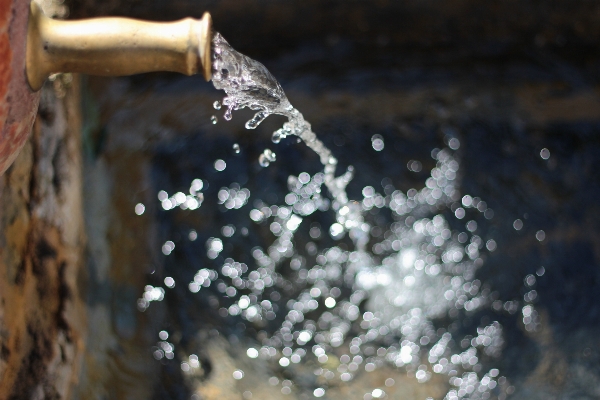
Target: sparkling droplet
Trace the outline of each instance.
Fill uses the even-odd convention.
[[[135,207],[135,212],[137,215],[141,215],[145,212],[145,208],[144,204],[140,203],[138,203]],[[541,232],[543,232],[542,230]]]
[[[224,119],[228,121],[230,121],[232,118],[232,108],[228,108],[225,113],[224,115]]]
[[[263,111],[259,111],[259,112],[255,114],[253,118],[251,120],[247,121],[245,125],[246,129],[254,129],[269,115],[267,112]]]
[[[384,149],[385,145],[383,139],[384,138],[380,135],[376,134],[371,138],[372,142],[372,146],[374,150],[378,151],[382,151]]]
[[[212,124],[216,124],[218,121],[217,117],[214,114],[212,117],[211,115],[211,120]]]
[[[235,153],[235,154],[239,154],[241,150],[240,145],[238,143],[234,143],[236,144],[233,144],[233,149]]]
[[[277,132],[274,132],[271,139],[273,143],[277,144],[281,142],[282,137],[281,133],[278,132],[280,131],[275,131]]]
[[[275,161],[276,159],[276,154],[269,149],[265,149],[261,155],[259,157],[259,163],[262,167],[266,167],[270,165],[270,163]]]
[[[272,151],[269,149],[265,149],[263,153],[268,161],[270,162],[274,162],[276,159],[276,154]]]
[[[261,167],[265,167],[265,168],[269,166],[270,164],[269,160],[268,160],[264,154],[261,154],[259,157],[259,165],[260,163]]]
[[[448,143],[449,147],[453,150],[457,150],[460,146],[460,141],[456,138],[451,138]]]
[[[540,152],[540,157],[545,160],[548,160],[550,157],[550,152],[547,148],[543,148]]]
[[[214,168],[219,172],[225,170],[226,166],[226,162],[225,161],[221,159],[217,159],[214,164]]]
[[[219,101],[215,101],[213,104],[214,109],[216,110],[220,110],[221,108],[222,107],[220,102]]]

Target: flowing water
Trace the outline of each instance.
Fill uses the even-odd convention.
[[[479,236],[477,220],[492,219],[494,214],[484,200],[459,192],[460,160],[455,153],[461,143],[455,138],[449,141],[447,148],[432,150],[431,155],[436,163],[422,189],[398,190],[390,183],[384,184],[381,193],[371,185],[363,187],[361,198],[349,199],[346,190],[355,172],[351,166],[337,177],[338,160],[317,136],[302,114],[292,106],[280,85],[263,65],[237,52],[217,32],[213,41],[213,85],[227,94],[221,102],[215,102],[214,109],[225,108],[224,119],[230,121],[235,110],[247,108],[257,112],[245,125],[247,129],[256,129],[269,115],[278,114],[289,120],[271,136],[275,145],[287,137],[295,136],[319,156],[323,171],[312,175],[305,172],[288,178],[285,204],[269,205],[261,201],[249,211],[249,217],[255,224],[268,224],[275,239],[267,248],[255,247],[252,251],[254,266],[239,262],[227,254],[225,243],[235,232],[235,226],[222,227],[222,238],[212,236],[207,242],[207,257],[212,260],[224,259],[220,267],[199,269],[191,282],[186,282],[190,292],[196,293],[218,283],[218,290],[230,299],[228,304],[221,304],[220,315],[224,318],[237,318],[258,326],[265,321],[282,321],[275,329],[263,330],[255,346],[247,348],[247,357],[261,359],[277,372],[311,361],[320,367],[313,371],[317,380],[286,379],[280,389],[284,395],[294,391],[308,398],[327,397],[328,388],[342,385],[365,373],[390,365],[424,384],[436,374],[447,377],[450,387],[445,399],[504,399],[514,389],[493,363],[501,354],[504,341],[502,324],[495,320],[484,321],[471,332],[459,329],[461,318],[472,317],[484,309],[510,313],[522,312],[527,331],[537,330],[537,314],[533,304],[535,291],[528,292],[524,302],[499,300],[496,292],[476,278],[476,272],[484,263],[485,253],[496,250],[494,238]],[[320,249],[312,240],[303,248],[297,248],[296,233],[307,218],[316,213],[332,213],[336,216],[327,233],[338,244]],[[190,184],[190,195],[158,193],[165,211],[179,207],[195,210],[204,202],[202,180],[196,179]],[[245,207],[252,193],[238,184],[219,190],[218,201],[228,210]],[[165,289],[149,286],[138,304],[141,311],[165,297]],[[173,358],[173,346],[163,330],[155,358]],[[266,148],[257,161],[263,167],[279,162],[274,151]],[[382,385],[360,395],[364,399],[385,398],[387,387]],[[198,358],[193,354],[181,364],[184,371],[197,368]],[[380,151],[385,147],[384,139],[375,134],[372,139],[373,150]],[[390,214],[390,223],[375,220],[373,210]],[[310,228],[310,236],[315,239],[325,234],[316,226]],[[218,172],[226,168],[225,160],[217,160],[213,165]],[[162,252],[167,256],[174,248],[173,242],[167,241]],[[465,232],[452,229],[455,221],[463,221]],[[164,284],[170,288],[176,283],[168,277]],[[351,239],[351,247],[342,242],[346,235]],[[385,385],[392,386],[395,382],[390,376]],[[240,145],[235,143],[233,152],[240,153]],[[192,230],[190,240],[196,239]]]
[[[272,142],[278,143],[289,135],[294,135],[298,137],[319,156],[320,160],[324,167],[324,183],[341,208],[348,205],[348,199],[345,192],[345,188],[352,175],[351,166],[346,174],[338,178],[334,176],[337,164],[337,160],[330,151],[318,138],[300,112],[291,105],[280,85],[267,69],[260,63],[234,50],[219,33],[216,33],[213,40],[214,55],[212,80],[215,88],[225,91],[227,95],[221,103],[227,107],[224,117],[227,121],[232,119],[232,111],[247,107],[257,112],[252,119],[246,122],[245,127],[249,129],[256,129],[261,122],[271,114],[279,114],[288,118],[288,122],[284,126],[272,134]],[[360,213],[353,213],[354,220],[358,223]],[[275,161],[265,155],[266,160],[270,162]],[[358,233],[361,238],[365,235]]]

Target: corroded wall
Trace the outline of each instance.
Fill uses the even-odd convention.
[[[82,131],[84,155],[84,208],[87,239],[87,253],[86,266],[88,273],[86,292],[88,335],[86,339],[86,354],[83,362],[80,382],[72,398],[89,399],[148,399],[152,397],[159,365],[152,360],[150,350],[158,331],[158,327],[153,327],[146,315],[137,311],[136,301],[143,292],[147,274],[156,264],[152,221],[138,216],[133,212],[141,197],[150,195],[146,179],[149,162],[148,157],[136,151],[143,141],[142,135],[132,135],[127,132],[116,132],[108,137],[99,124],[100,111],[90,92],[87,82],[82,92],[84,123]],[[118,109],[120,103],[118,97],[114,95],[112,103]]]
[[[131,196],[143,189],[148,160],[139,154],[133,155],[126,142],[108,141],[109,151],[99,157],[93,149],[82,156],[82,128],[81,105],[95,107],[81,100],[80,92],[89,93],[76,77],[61,74],[43,88],[39,110],[32,134],[13,164],[0,179],[0,399],[146,399],[151,397],[158,364],[151,361],[150,347],[157,332],[136,309],[136,300],[143,291],[146,274],[153,263],[148,244],[152,239],[152,226],[132,212],[136,199]],[[89,114],[83,131],[93,130],[93,119]],[[94,140],[84,135],[88,151]]]
[[[43,398],[70,398],[70,392],[78,377],[84,345],[86,318],[78,284],[84,279],[83,249],[84,237],[82,213],[79,90],[78,82],[71,82],[63,98],[58,98],[51,84],[43,89],[41,103],[32,134],[14,163],[0,179],[0,399]]]

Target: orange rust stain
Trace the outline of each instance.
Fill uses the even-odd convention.
[[[4,24],[8,22],[8,19],[10,15],[11,7],[11,3],[13,3],[9,0],[3,0],[1,1],[0,2],[0,24]],[[0,25],[1,28],[3,26],[1,25]]]
[[[12,59],[12,52],[10,47],[9,36],[7,31],[0,33],[0,93],[2,92],[6,93],[8,90],[8,85],[11,73],[10,68],[11,63]]]

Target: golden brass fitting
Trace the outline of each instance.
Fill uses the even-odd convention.
[[[54,20],[45,16],[37,3],[31,2],[27,42],[26,71],[29,84],[34,91],[39,90],[50,74],[60,72],[78,72],[92,75],[111,76],[121,76],[154,71],[171,71],[191,75],[201,72],[207,81],[211,79],[211,56],[212,22],[210,14],[205,12],[201,20],[187,18],[173,22],[149,22],[125,18],[108,17],[69,21]]]

